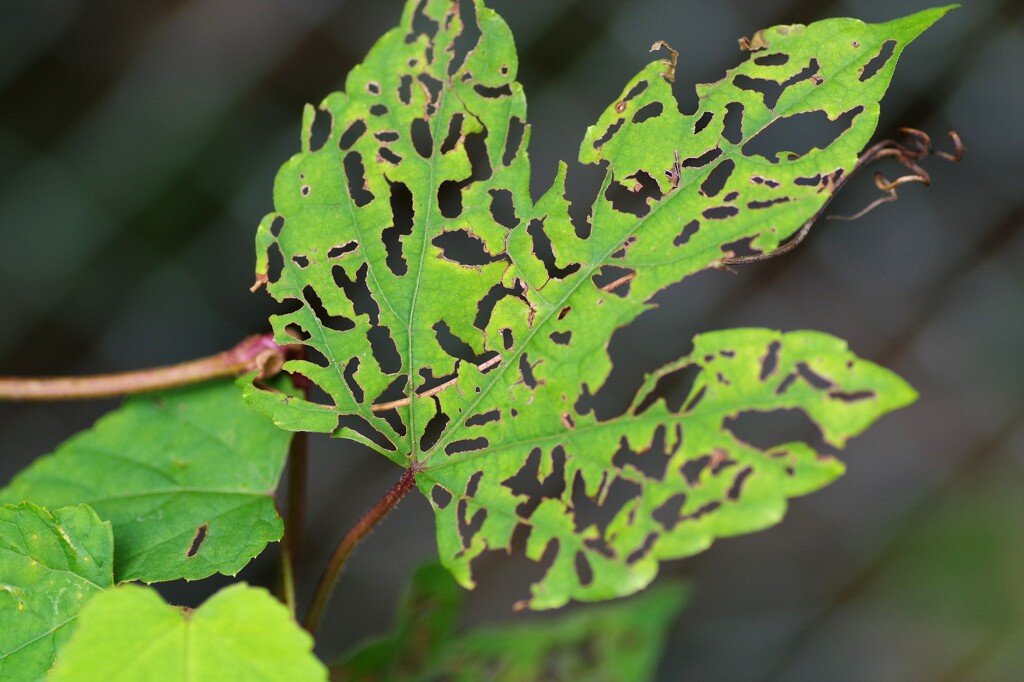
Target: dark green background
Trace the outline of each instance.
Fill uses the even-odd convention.
[[[932,162],[934,186],[903,188],[901,199],[854,223],[822,223],[796,252],[771,262],[697,276],[658,297],[663,306],[615,338],[612,347],[625,397],[644,371],[685,353],[692,334],[745,324],[818,329],[849,339],[856,353],[896,369],[923,394],[916,406],[886,418],[848,448],[849,474],[824,492],[794,502],[785,523],[772,531],[719,543],[703,556],[664,565],[663,576],[690,576],[697,587],[695,601],[674,629],[661,672],[664,680],[1016,680],[1024,668],[1024,196],[1024,33],[1020,0],[968,0],[906,51],[883,107],[880,138],[907,124],[941,137],[948,127],[958,128],[970,150],[960,166]],[[0,0],[0,374],[59,374],[125,370],[210,354],[264,328],[272,307],[264,294],[251,295],[254,226],[268,209],[275,169],[298,148],[301,106],[337,88],[376,38],[396,22],[402,3],[274,0],[112,1]],[[492,1],[512,26],[521,52],[521,76],[530,104],[535,192],[547,187],[558,159],[574,160],[582,132],[647,60],[649,44],[662,38],[681,51],[677,91],[686,111],[693,108],[693,82],[716,80],[741,57],[735,39],[768,25],[850,15],[877,22],[927,7],[925,0],[857,1]],[[365,634],[385,630],[405,576],[434,549],[430,507],[415,494],[358,549],[331,604],[320,653],[329,658]],[[332,544],[399,476],[393,465],[344,442],[315,441],[311,542],[299,589],[304,599]],[[114,405],[0,405],[0,482]],[[509,610],[528,585],[522,563],[492,561],[482,565],[482,586],[470,596],[467,623],[530,617]],[[835,202],[835,213],[853,213],[876,197],[867,175]],[[221,582],[166,587],[174,599],[195,604]],[[270,581],[274,560],[264,556],[242,574],[251,581]]]

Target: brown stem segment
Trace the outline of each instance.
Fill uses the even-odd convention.
[[[305,629],[311,633],[315,632],[345,561],[362,538],[366,536],[372,528],[384,518],[412,488],[415,483],[415,469],[407,469],[401,478],[381,499],[373,508],[369,510],[347,534],[336,548],[322,574],[303,623]]]
[[[257,370],[263,378],[277,374],[286,358],[289,347],[278,345],[271,334],[250,336],[229,350],[210,356],[174,365],[120,373],[69,377],[0,377],[0,401],[49,401],[106,398],[178,387],[218,378],[234,376]]]

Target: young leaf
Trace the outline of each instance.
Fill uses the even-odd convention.
[[[138,680],[165,680],[169,682],[284,680],[299,682],[327,680],[327,670],[312,653],[313,639],[296,624],[285,607],[264,590],[237,583],[221,590],[194,611],[169,606],[154,589],[133,585],[124,585],[97,596],[82,612],[76,630],[61,651],[49,678],[53,682],[88,682],[113,679]]]
[[[585,136],[579,160],[604,164],[608,172],[585,225],[573,225],[564,191],[567,168],[561,165],[553,187],[534,204],[529,194],[525,100],[516,76],[517,60],[507,26],[480,2],[407,2],[401,25],[386,34],[320,109],[333,123],[326,140],[313,139],[314,109],[304,116],[302,150],[283,166],[274,185],[275,208],[258,229],[257,281],[293,310],[271,319],[279,342],[303,342],[311,358],[285,365],[318,385],[328,397],[322,405],[249,387],[246,399],[287,429],[324,431],[363,442],[410,470],[436,510],[440,558],[463,585],[472,586],[471,561],[487,550],[509,550],[515,536],[526,535],[526,554],[552,566],[533,590],[531,606],[538,608],[632,593],[651,581],[661,560],[699,552],[715,537],[763,528],[781,517],[787,497],[817,489],[839,474],[839,465],[800,442],[762,452],[731,435],[725,420],[741,412],[799,408],[817,422],[827,442],[838,447],[881,415],[913,400],[913,392],[893,374],[853,357],[842,343],[823,335],[742,330],[699,337],[687,364],[700,373],[690,399],[674,409],[640,394],[628,413],[600,421],[586,406],[610,375],[608,344],[613,333],[650,307],[652,295],[689,275],[744,255],[770,253],[816,217],[855,164],[877,123],[879,103],[903,48],[949,9],[935,9],[877,26],[847,19],[767,29],[746,44],[751,57],[716,83],[698,86],[698,110],[682,115],[671,92],[674,60],[653,62],[634,78]],[[811,117],[824,118],[835,126],[831,143],[796,155],[770,147],[773,133]],[[678,362],[656,373],[656,378],[682,367]]]
[[[27,502],[21,504],[0,506],[0,680],[13,682],[41,679],[52,665],[58,647],[66,640],[81,609],[93,596],[113,586],[113,540],[110,524],[101,521],[93,510],[85,505],[58,509],[52,512]]]
[[[246,406],[236,385],[221,382],[130,399],[119,409],[101,419],[93,428],[76,436],[17,475],[0,493],[0,502],[28,500],[51,507],[85,502],[93,506],[102,519],[111,521],[117,545],[115,572],[118,581],[140,580],[150,582],[182,578],[199,579],[217,572],[234,575],[268,544],[281,538],[283,528],[272,498],[287,455],[289,436]]]
[[[685,602],[685,591],[677,585],[664,585],[641,596],[614,605],[591,608],[554,620],[481,628],[457,636],[453,630],[461,604],[461,596],[451,576],[439,565],[427,564],[417,570],[399,611],[395,634],[363,646],[342,663],[332,667],[333,679],[360,682],[375,680],[407,681],[441,679],[466,682],[481,680],[525,682],[555,680],[633,680],[639,682],[653,677],[669,629]]]

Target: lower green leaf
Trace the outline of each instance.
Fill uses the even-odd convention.
[[[449,573],[438,564],[428,564],[417,570],[399,611],[394,634],[368,643],[332,669],[333,679],[355,682],[386,680],[393,682],[412,682],[422,680],[536,682],[559,680],[586,682],[627,680],[640,682],[653,678],[669,628],[686,601],[686,590],[677,585],[659,586],[635,598],[604,606],[587,608],[561,618],[484,628],[459,635],[454,633],[463,595]]]
[[[220,382],[130,399],[124,405],[19,474],[10,485],[0,491],[0,501],[16,502],[26,500],[52,507],[81,503],[92,504],[101,518],[111,521],[118,548],[114,572],[119,581],[139,580],[151,582],[182,578],[194,580],[219,572],[233,576],[272,541],[279,540],[284,529],[272,499],[286,459],[290,436],[245,405],[239,388],[230,382]]]
[[[57,663],[48,679],[52,682],[90,682],[113,679],[173,682],[207,682],[256,681],[307,682],[327,680],[327,670],[312,653],[313,640],[292,618],[287,609],[265,590],[238,583],[220,591],[194,611],[168,605],[153,588],[130,585],[122,586],[97,596],[82,613],[76,631],[61,651]]]
[[[91,508],[85,505],[63,508],[50,512],[31,503],[0,506],[0,681],[20,682],[42,678],[53,662],[57,647],[69,636],[71,628],[81,609],[95,595],[113,586],[113,540],[110,524],[102,522]]]

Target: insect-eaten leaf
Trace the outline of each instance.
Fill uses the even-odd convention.
[[[177,681],[278,680],[293,682],[317,682],[327,680],[327,668],[312,654],[313,638],[298,626],[285,607],[265,590],[238,583],[220,590],[194,611],[168,605],[154,589],[135,585],[123,585],[99,595],[83,610],[76,630],[61,650],[49,679],[53,682],[89,682],[112,679]]]
[[[485,679],[495,682],[546,682],[554,679],[579,681],[629,680],[638,682],[653,678],[670,627],[686,601],[687,592],[680,585],[660,585],[646,594],[612,605],[585,608],[554,620],[484,627],[457,634],[454,628],[461,609],[461,593],[449,573],[439,564],[426,564],[416,571],[399,610],[393,635],[368,642],[332,668],[332,679],[353,682],[376,680],[407,682],[441,679],[468,682]]]
[[[738,330],[697,337],[695,354],[654,374],[659,377],[687,365],[697,381],[688,400],[672,409],[645,389],[627,413],[601,420],[587,409],[587,398],[602,389],[613,366],[607,350],[611,335],[650,307],[654,294],[692,274],[727,263],[738,255],[772,253],[814,219],[852,170],[877,125],[880,100],[903,48],[948,10],[939,8],[877,26],[846,18],[766,29],[750,42],[748,59],[715,84],[699,85],[697,111],[682,115],[671,91],[673,60],[654,61],[638,74],[585,134],[579,161],[604,165],[607,174],[585,222],[570,220],[564,163],[550,188],[536,203],[529,194],[528,128],[512,38],[506,24],[482,2],[408,1],[399,27],[388,32],[319,109],[333,124],[325,142],[312,143],[313,107],[304,116],[302,150],[281,167],[274,186],[275,210],[258,227],[257,281],[290,310],[271,318],[278,342],[301,342],[309,356],[285,365],[317,386],[324,399],[311,402],[249,386],[246,399],[284,428],[328,432],[363,443],[414,472],[418,486],[435,507],[440,558],[463,586],[473,586],[472,562],[486,552],[519,548],[547,566],[529,601],[535,609],[629,594],[651,582],[660,560],[698,553],[716,537],[761,529],[781,518],[787,498],[819,488],[839,474],[841,466],[803,441],[759,449],[733,435],[726,420],[747,411],[802,410],[817,424],[825,441],[837,448],[884,413],[911,402],[914,393],[893,374],[851,355],[843,343],[820,334]],[[771,135],[809,115],[832,123],[832,139],[798,152]]]
[[[42,679],[53,664],[57,649],[68,639],[80,611],[96,594],[113,587],[113,540],[110,524],[102,521],[90,507],[83,505],[49,511],[30,503],[0,506],[0,680],[11,682]]]
[[[196,580],[217,573],[234,575],[271,542],[280,539],[283,527],[272,498],[285,462],[290,436],[244,404],[239,387],[229,381],[129,399],[123,406],[101,419],[93,428],[70,439],[51,454],[38,459],[0,491],[0,502],[28,500],[51,507],[81,503],[91,504],[102,519],[111,521],[117,546],[115,574],[118,581],[140,580],[150,582],[180,579]]]

